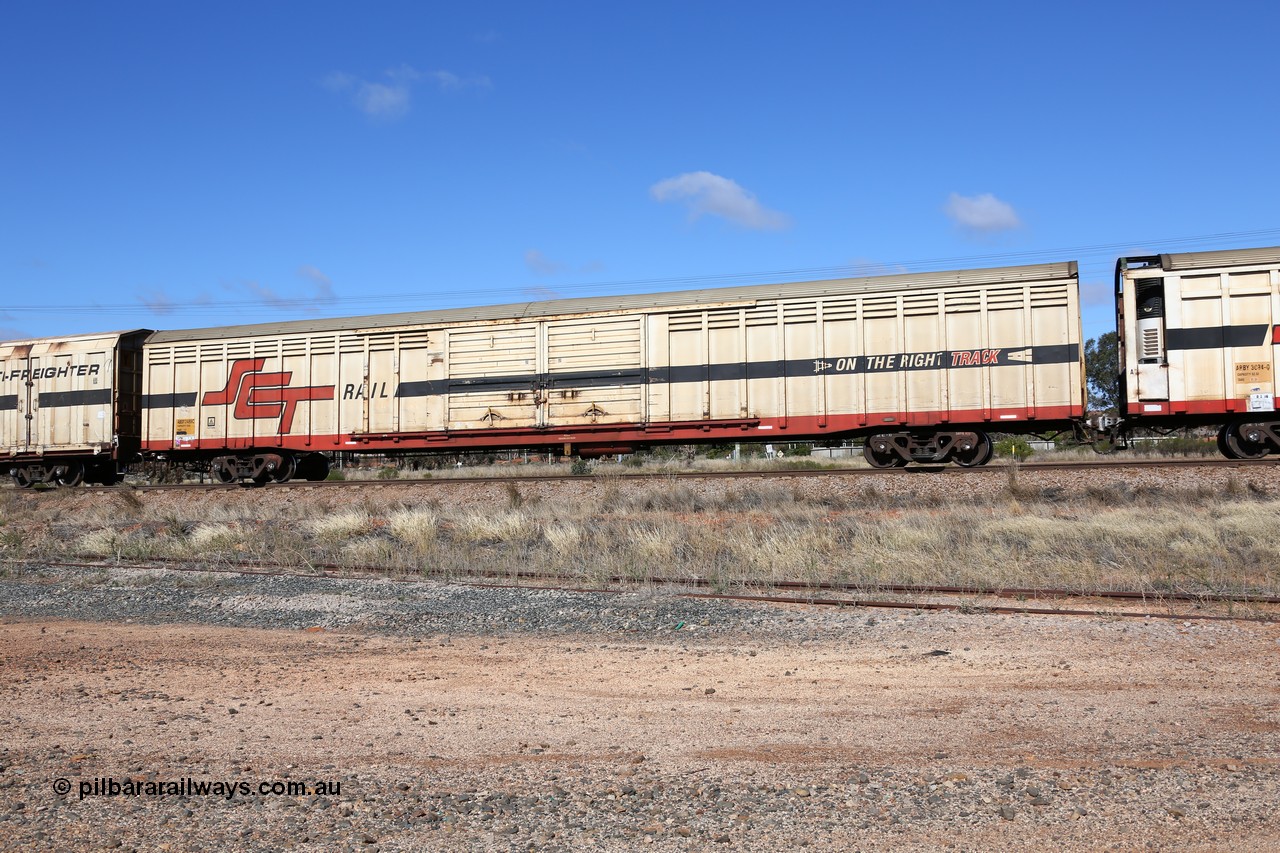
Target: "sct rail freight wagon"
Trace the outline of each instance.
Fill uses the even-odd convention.
[[[318,453],[343,450],[389,452],[450,448],[552,447],[590,455],[650,444],[709,441],[813,439],[872,432],[872,464],[894,466],[912,459],[976,465],[991,457],[986,427],[1065,428],[1085,413],[1075,264],[1037,266],[509,305],[479,309],[157,333],[144,346],[143,451],[181,461],[207,459],[223,481],[321,475]]]
[[[1092,432],[1087,422],[1077,267],[1067,263],[545,302],[456,310],[30,341],[0,344],[0,441],[16,483],[113,481],[120,465],[143,457],[207,471],[223,482],[324,478],[330,452],[410,453],[511,448],[552,448],[585,456],[671,443],[864,439],[867,461],[880,468],[923,462],[979,466],[991,458],[991,433]],[[1117,438],[1137,426],[1221,425],[1220,446],[1228,456],[1252,458],[1280,450],[1272,382],[1280,307],[1280,248],[1120,259],[1116,287],[1123,399]]]

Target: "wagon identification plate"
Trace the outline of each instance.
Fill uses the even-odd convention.
[[[1235,367],[1235,381],[1237,385],[1263,383],[1270,383],[1272,379],[1272,364],[1268,362],[1236,362]]]

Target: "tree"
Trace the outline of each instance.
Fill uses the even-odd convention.
[[[1115,414],[1118,410],[1119,382],[1119,373],[1118,336],[1114,330],[1087,341],[1085,345],[1085,368],[1089,400],[1089,408],[1090,412]]]

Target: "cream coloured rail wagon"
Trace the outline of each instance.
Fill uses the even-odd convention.
[[[867,436],[867,459],[881,468],[923,461],[981,465],[991,457],[988,430],[1034,432],[1070,427],[1084,416],[1084,381],[1076,264],[1054,264],[557,301],[428,312],[157,332],[145,343],[142,450],[178,461],[205,463],[222,480],[325,476],[325,453],[338,451],[399,452],[541,446],[589,455],[654,444],[729,441],[795,441]]]

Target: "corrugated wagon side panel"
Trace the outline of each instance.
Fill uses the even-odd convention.
[[[987,341],[984,349],[1008,351],[1021,354],[1030,344],[1027,326],[1028,319],[1024,288],[1003,288],[988,290],[986,322]],[[990,386],[990,408],[994,419],[1016,419],[1017,411],[1028,407],[1028,373],[1030,369],[1030,358],[1004,366],[982,367]]]
[[[945,294],[943,325],[944,333],[939,343],[946,363],[945,378],[949,414],[964,412],[990,412],[989,385],[982,370],[950,370],[951,353],[980,350],[986,347],[987,339],[984,330],[981,293],[975,289]]]
[[[1035,288],[1031,294],[1031,344],[1034,364],[1031,394],[1038,409],[1053,409],[1081,405],[1083,381],[1082,354],[1072,358],[1073,353],[1079,353],[1079,348],[1072,349],[1073,344],[1078,345],[1080,339],[1078,301],[1078,291],[1065,285]]]
[[[110,447],[114,425],[113,411],[114,349],[119,337],[108,337],[77,340],[41,341],[31,347],[29,361],[31,382],[30,411],[33,415],[31,433],[33,448],[45,453]]]
[[[26,414],[28,410],[28,387],[22,372],[29,369],[29,345],[0,344],[0,452],[13,455],[27,450],[29,444]]]
[[[905,361],[901,366],[903,371],[908,422],[933,423],[937,418],[937,413],[946,411],[943,386],[946,372],[937,358],[922,359],[923,354],[931,354],[938,349],[942,338],[941,317],[939,310],[939,294],[933,293],[903,299],[903,325]],[[913,369],[915,363],[923,364],[925,369]]]
[[[642,363],[641,315],[636,314],[602,317],[591,317],[549,321],[545,323],[546,353],[546,387],[547,424],[554,426],[569,426],[581,424],[637,423],[642,419],[644,378]]]
[[[710,418],[708,343],[705,311],[678,312],[668,316],[668,347],[669,367],[667,380],[670,384],[670,401],[669,418],[673,421],[694,421]]]
[[[448,331],[449,430],[485,429],[490,427],[525,428],[537,426],[535,388],[540,338],[538,323],[490,323],[482,326],[457,328]]]
[[[822,369],[823,414],[827,416],[843,413],[853,413],[859,416],[865,416],[863,378],[862,373],[844,374],[831,372],[859,359],[864,352],[857,319],[857,301],[849,299],[829,300],[824,304],[822,329],[824,357],[819,365]]]
[[[861,338],[864,342],[864,356],[860,366],[864,375],[864,399],[861,412],[878,414],[881,420],[895,420],[903,413],[902,378],[895,361],[902,350],[900,299],[893,295],[863,298]]]
[[[783,302],[783,334],[782,343],[786,364],[785,393],[786,406],[783,415],[787,417],[822,416],[822,387],[821,372],[817,369],[822,360],[822,339],[818,319],[817,301],[809,299]]]

